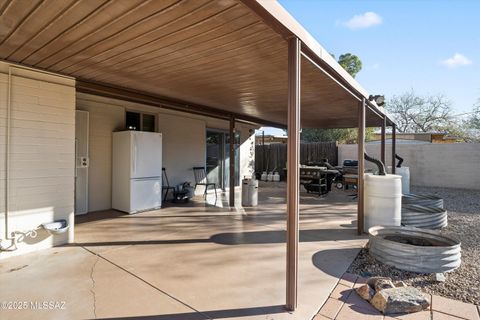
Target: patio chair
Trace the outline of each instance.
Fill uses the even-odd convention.
[[[169,181],[166,173],[166,169],[164,168],[162,168],[162,193],[165,189],[164,201],[166,201],[169,190],[172,190],[173,194],[175,193],[175,187],[169,185]]]
[[[208,180],[205,167],[193,167],[195,182],[195,184],[194,191],[198,185],[202,185],[205,186],[204,198],[206,198],[207,193],[208,189],[209,186],[213,186],[215,191],[215,199],[217,199],[216,183],[214,183],[208,182]]]

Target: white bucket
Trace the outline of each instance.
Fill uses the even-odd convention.
[[[364,176],[365,199],[364,210],[364,231],[367,232],[370,227],[379,225],[384,226],[401,226],[401,212],[402,190],[401,176],[389,174],[385,176],[366,174]]]

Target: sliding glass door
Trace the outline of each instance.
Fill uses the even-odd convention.
[[[229,134],[228,132],[212,129],[208,129],[206,133],[206,166],[209,182],[216,183],[218,187],[224,189],[229,186],[229,150],[230,146],[229,139]],[[240,134],[236,132],[235,137],[235,185],[238,186],[240,181],[239,163],[240,163],[239,147],[240,143]]]

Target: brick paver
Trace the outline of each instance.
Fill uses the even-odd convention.
[[[433,311],[432,314],[432,320],[464,320],[464,318],[461,318],[446,314],[435,311]]]
[[[330,295],[330,299],[331,298],[343,301],[344,303],[348,298],[350,294],[351,294],[353,290],[349,287],[341,284],[337,284],[337,285],[334,289]]]
[[[398,315],[384,316],[369,303],[356,294],[354,289],[366,283],[366,279],[355,275],[346,273],[341,278],[327,300],[313,320],[460,320],[480,320],[479,309],[476,305],[466,303],[434,295],[431,296],[431,309],[426,311],[402,315]]]
[[[480,320],[477,307],[475,305],[466,303],[459,301],[446,298],[434,295],[432,297],[432,310],[436,311],[453,316],[471,320]]]
[[[368,311],[357,307],[353,305],[344,304],[342,308],[339,313],[335,319],[338,320],[383,320],[383,315],[379,314],[380,313],[374,314],[372,314],[372,313]]]
[[[339,312],[344,303],[343,301],[331,298],[328,298],[328,299],[322,307],[319,313],[319,314],[329,318],[331,319],[335,319],[335,318]]]
[[[397,316],[396,319],[405,320],[431,320],[431,312],[430,310],[428,311],[424,311],[408,314],[403,315],[401,316]]]
[[[339,282],[339,284],[342,284],[351,288],[353,287],[357,280],[358,276],[349,273],[345,273],[342,277]]]

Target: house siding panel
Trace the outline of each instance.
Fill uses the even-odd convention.
[[[0,258],[74,241],[74,197],[75,107],[75,88],[73,79],[16,67],[12,67],[11,94],[10,166],[9,201],[9,232],[17,232],[23,234],[23,241],[19,241],[17,251],[0,253]],[[0,238],[4,239],[5,199],[5,166],[8,74],[9,64],[0,63],[0,210]],[[70,226],[69,231],[60,235],[52,236],[39,227],[42,223],[49,222],[58,219],[66,219]],[[10,244],[6,240],[2,245]]]

